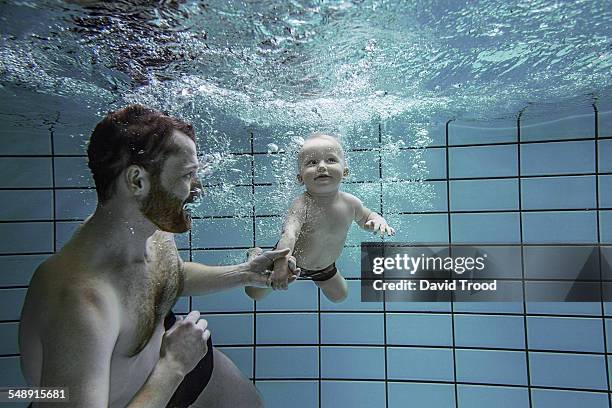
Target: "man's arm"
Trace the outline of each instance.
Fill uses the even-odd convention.
[[[109,407],[110,391],[110,367],[113,350],[119,334],[119,313],[117,300],[99,290],[90,288],[73,290],[66,294],[50,320],[53,324],[44,330],[43,339],[43,359],[41,381],[42,387],[67,387],[70,399],[68,403],[53,404],[45,403],[44,406],[102,408]],[[141,407],[165,407],[171,396],[183,377],[171,359],[160,359],[145,384],[128,406],[132,408]]]
[[[181,262],[185,278],[181,296],[204,295],[243,286],[270,287],[269,276],[273,263],[276,259],[286,257],[289,251],[285,250],[277,250],[267,251],[251,260],[247,262],[235,265],[221,266],[210,266],[192,262]],[[294,273],[300,272],[293,265]]]

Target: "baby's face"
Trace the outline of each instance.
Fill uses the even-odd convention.
[[[327,193],[337,191],[343,176],[345,167],[343,151],[341,147],[337,141],[331,138],[323,137],[316,137],[305,142],[301,149],[298,157],[299,161],[299,177],[309,192],[318,193]]]

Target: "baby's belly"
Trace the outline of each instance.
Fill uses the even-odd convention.
[[[327,267],[336,261],[339,257],[342,251],[344,245],[344,241],[340,242],[330,242],[322,243],[310,240],[305,240],[302,242],[297,242],[293,254],[295,256],[297,265],[301,268],[312,270],[319,270]]]
[[[108,405],[112,408],[125,407],[144,384],[158,361],[163,331],[163,327],[159,326],[156,330],[150,341],[144,349],[137,355],[133,357],[125,357],[122,355],[115,355],[112,360],[111,365],[110,404]]]

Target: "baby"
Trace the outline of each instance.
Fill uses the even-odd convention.
[[[395,230],[390,227],[382,216],[366,208],[359,199],[352,195],[339,190],[341,181],[348,173],[342,148],[335,137],[322,133],[315,133],[306,139],[298,154],[299,173],[296,180],[306,187],[306,192],[294,199],[284,221],[281,237],[276,245],[276,249],[290,248],[289,256],[275,261],[271,278],[273,289],[287,289],[288,283],[296,279],[288,267],[288,262],[295,261],[301,272],[300,276],[311,278],[328,299],[334,302],[341,302],[347,297],[347,282],[338,272],[335,263],[342,251],[349,228],[354,220],[362,228],[382,235],[395,235]],[[246,293],[255,300],[261,299],[269,293],[271,289],[264,288],[246,287]],[[261,253],[261,249],[255,248],[248,256],[253,257]]]

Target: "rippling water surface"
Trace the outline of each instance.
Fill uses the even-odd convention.
[[[532,117],[545,119],[551,111],[570,112],[609,97],[612,83],[612,4],[609,0],[569,1],[534,0],[526,1],[390,1],[380,0],[328,1],[122,1],[110,2],[74,1],[3,1],[0,7],[0,70],[2,91],[13,96],[57,95],[98,113],[131,102],[140,102],[178,114],[193,122],[207,138],[202,150],[218,156],[207,157],[220,180],[229,176],[248,182],[251,175],[243,173],[232,153],[237,137],[226,124],[231,122],[266,134],[280,152],[292,151],[298,137],[323,128],[340,134],[346,147],[358,147],[377,137],[377,123],[402,122],[402,131],[383,141],[384,154],[396,159],[406,145],[426,146],[429,141],[428,130],[449,119],[498,121],[511,120],[527,106]],[[386,181],[419,180],[428,177],[421,156],[411,157],[410,174],[399,168],[386,173]],[[294,180],[292,156],[273,155],[265,164],[279,181]],[[423,189],[415,197],[432,197]],[[222,198],[235,193],[219,190]]]

